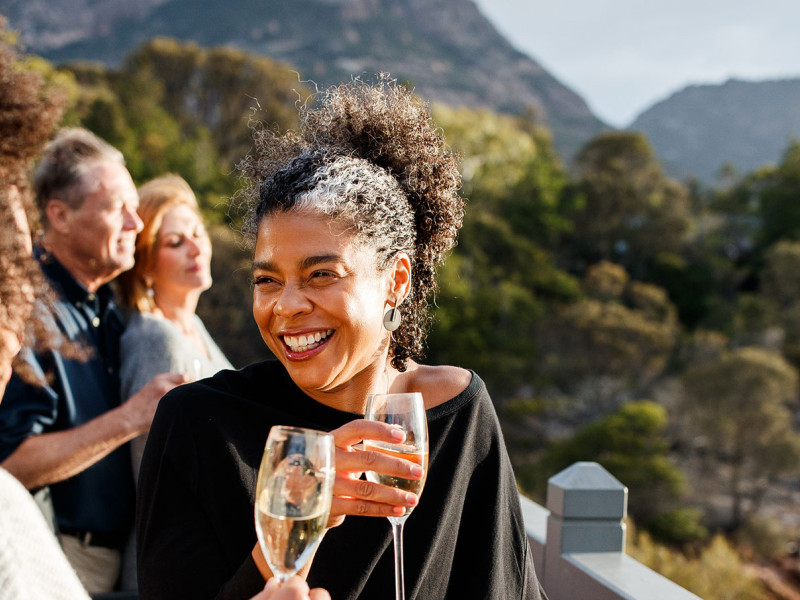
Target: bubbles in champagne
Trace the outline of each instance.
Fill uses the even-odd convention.
[[[257,529],[267,561],[274,572],[290,575],[297,571],[308,559],[322,536],[330,508],[328,495],[324,493],[326,479],[324,473],[316,473],[312,464],[303,455],[295,454],[282,460],[270,477],[256,501],[256,517]]]

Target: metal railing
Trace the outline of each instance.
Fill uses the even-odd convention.
[[[549,479],[546,509],[522,495],[521,500],[524,520],[538,576],[550,600],[700,600],[695,595],[633,559],[625,553],[625,518],[627,514],[627,488],[596,462],[578,462]]]

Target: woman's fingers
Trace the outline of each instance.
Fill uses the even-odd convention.
[[[358,516],[381,517],[402,516],[406,513],[406,507],[397,505],[393,505],[354,498],[342,497],[334,497],[332,501],[331,510],[328,522],[328,527],[338,526],[344,519],[347,515]]]
[[[348,451],[337,449],[335,460],[337,473],[341,474],[350,473],[360,474],[365,471],[372,471],[383,474],[406,479],[419,480],[425,475],[422,466],[411,461],[391,456],[375,450],[367,449],[355,449]]]
[[[424,477],[424,470],[419,464],[372,449],[355,446],[365,440],[398,444],[405,440],[405,431],[389,424],[359,419],[351,422],[331,432],[334,436],[336,448],[336,476],[333,492],[334,496],[328,523],[328,528],[340,525],[346,515],[387,517],[404,515],[407,508],[417,506],[418,496],[407,491],[363,480],[362,473],[370,471],[404,479],[419,480]]]
[[[375,421],[370,421],[362,419],[357,419],[346,424],[330,432],[334,437],[335,445],[339,448],[346,449],[366,439],[391,443],[397,443],[402,442],[405,438],[405,432],[399,427]]]
[[[418,505],[418,498],[416,494],[395,488],[360,479],[356,480],[345,478],[337,478],[334,484],[334,496],[338,498],[345,498],[358,501],[352,512],[348,512],[345,514],[371,514],[370,510],[368,505],[388,505],[388,508],[395,507],[412,507]],[[387,516],[383,512],[381,516]]]
[[[398,444],[405,440],[405,432],[398,427],[383,423],[360,419],[351,422],[331,432],[334,436],[336,448],[336,474],[358,479],[364,471],[373,471],[387,475],[415,480],[421,479],[424,474],[422,467],[414,462],[385,454],[376,450],[354,446],[365,440]]]
[[[297,576],[293,576],[282,585],[278,583],[277,578],[273,578],[268,581],[263,592],[254,597],[252,600],[305,600],[310,598],[310,600],[330,600],[330,596],[327,591],[321,588],[316,588],[310,591],[306,582],[301,578]]]
[[[340,525],[346,515],[387,517],[404,515],[407,508],[416,506],[418,502],[418,496],[410,492],[337,473],[334,483],[332,504],[327,527],[334,527]],[[391,460],[408,463],[413,467],[419,467],[408,461],[402,461],[398,459]],[[410,467],[406,466],[401,468],[407,469]]]

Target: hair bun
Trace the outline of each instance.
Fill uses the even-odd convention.
[[[322,94],[319,108],[304,109],[301,115],[303,139],[309,146],[334,152],[352,154],[384,168],[396,178],[415,212],[417,225],[417,252],[422,264],[437,265],[454,245],[463,217],[463,200],[456,194],[461,185],[457,154],[449,149],[431,117],[424,102],[384,74],[375,85],[358,80],[330,88]]]

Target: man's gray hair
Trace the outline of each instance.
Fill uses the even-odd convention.
[[[42,159],[34,174],[34,189],[36,201],[44,223],[48,223],[45,208],[50,200],[59,199],[65,202],[73,209],[79,208],[88,192],[84,187],[83,177],[87,170],[99,162],[110,161],[124,165],[124,158],[121,152],[88,130],[80,128],[63,129],[45,148]]]

